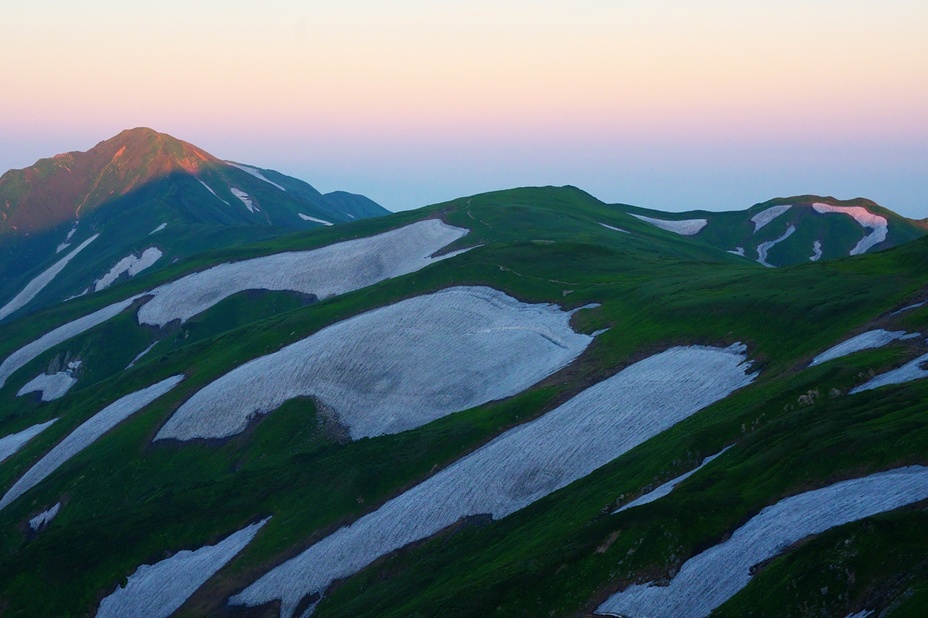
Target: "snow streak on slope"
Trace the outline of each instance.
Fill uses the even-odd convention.
[[[29,520],[30,529],[37,531],[41,528],[48,525],[58,513],[62,504],[59,502],[52,507]]]
[[[657,500],[667,495],[679,484],[697,472],[705,466],[723,454],[729,447],[727,447],[715,455],[706,458],[695,468],[665,483],[653,490],[632,501],[613,512],[615,514],[631,508],[643,505]]]
[[[232,206],[227,201],[218,196],[214,190],[208,185],[203,181],[198,179],[198,182],[203,186],[212,194],[218,199],[227,205]]]
[[[299,217],[304,220],[318,223],[322,224],[326,226],[333,226],[333,223],[320,219],[306,215],[302,213],[298,213]]]
[[[628,233],[626,230],[610,225],[603,223],[599,222],[599,225],[607,229],[624,233]]]
[[[813,209],[818,213],[842,213],[851,216],[863,227],[872,231],[865,235],[850,252],[849,255],[861,255],[875,245],[886,240],[888,229],[888,222],[884,217],[871,213],[863,207],[848,207],[834,206],[822,203],[813,203]]]
[[[156,296],[139,310],[139,323],[163,326],[176,319],[185,321],[235,293],[251,289],[288,290],[311,294],[323,298],[359,289],[387,279],[414,272],[445,257],[429,258],[433,253],[467,234],[468,230],[447,225],[440,220],[430,219],[377,235],[339,243],[308,251],[281,253],[239,262],[227,263],[182,278],[159,287],[152,292]]]
[[[126,370],[131,368],[142,358],[155,347],[160,340],[156,340],[145,349],[141,352],[129,363],[125,369]]]
[[[809,259],[812,261],[817,261],[823,256],[821,241],[817,240],[813,244],[813,255]]]
[[[253,213],[255,212],[259,212],[260,210],[254,203],[252,199],[248,194],[243,191],[234,187],[230,187],[230,191],[239,199],[240,199],[248,210]]]
[[[740,247],[736,247],[736,249],[732,250],[728,250],[727,252],[738,256],[745,257],[745,252],[744,247],[738,246]]]
[[[887,385],[898,384],[928,377],[928,354],[921,356],[894,370],[882,374],[875,377],[866,383],[851,390],[851,394],[880,387]]]
[[[420,426],[445,415],[519,393],[573,361],[593,339],[589,336],[575,333],[569,326],[570,314],[551,304],[525,304],[496,290],[484,287],[456,287],[399,302],[342,321],[269,355],[249,361],[205,387],[184,403],[157,434],[156,439],[224,438],[243,431],[252,417],[273,411],[289,399],[312,395],[337,414],[353,439],[400,432]]]
[[[70,246],[70,241],[77,229],[77,221],[68,233],[64,242],[58,245],[56,249],[56,253],[60,253],[62,251],[66,249]]]
[[[500,519],[585,476],[671,426],[750,382],[743,346],[737,345],[728,348],[694,347],[673,348],[627,367],[616,375],[589,388],[541,418],[512,429],[361,519],[325,538],[296,557],[276,567],[232,599],[229,603],[255,606],[281,599],[283,616],[291,616],[301,599],[312,593],[322,594],[332,581],[352,575],[381,556],[433,534],[469,515],[488,514]]]
[[[792,205],[783,205],[779,206],[773,206],[753,216],[750,220],[755,224],[754,233],[755,233],[772,221],[789,210]]]
[[[270,180],[263,175],[259,169],[227,161],[228,164],[241,170],[259,179],[276,187],[281,190],[286,192],[286,189],[280,185]]]
[[[817,365],[862,350],[882,347],[896,340],[903,340],[918,337],[918,333],[908,334],[904,331],[887,331],[883,329],[877,329],[860,334],[837,345],[816,356],[809,366]]]
[[[808,536],[821,533],[831,528],[903,506],[928,498],[928,468],[913,465],[834,484],[824,488],[792,496],[764,509],[739,529],[726,541],[711,548],[686,562],[668,586],[633,585],[611,597],[595,611],[600,614],[630,617],[673,616],[679,618],[695,618],[707,616],[750,582],[752,566],[778,555],[790,545]]]
[[[795,232],[796,230],[795,226],[790,225],[783,235],[772,241],[768,241],[758,244],[757,248],[758,256],[757,262],[768,267],[774,268],[775,266],[766,261],[768,251],[777,244],[785,240]]]
[[[184,550],[153,565],[142,565],[130,576],[125,587],[119,587],[101,602],[96,618],[136,616],[144,616],[148,618],[165,618],[171,615],[211,577],[237,554],[242,551],[270,518],[260,521],[234,533],[215,545],[203,547],[194,551]]]
[[[34,392],[42,392],[41,400],[47,402],[55,400],[65,395],[69,389],[77,383],[77,379],[73,377],[69,371],[64,371],[49,375],[44,373],[39,375],[21,388],[17,393],[17,397]]]
[[[167,224],[166,222],[162,223],[149,233],[149,236],[161,231],[166,228]]]
[[[0,510],[43,480],[68,460],[91,444],[119,423],[173,388],[183,379],[183,375],[177,375],[123,397],[99,412],[79,426],[22,476],[0,500]]]
[[[0,462],[4,461],[23,447],[26,443],[44,430],[58,419],[52,419],[52,420],[32,426],[20,432],[0,438]]]
[[[690,236],[695,235],[703,229],[708,223],[708,219],[680,220],[676,221],[656,219],[641,215],[629,213],[633,217],[651,224],[662,229],[685,236]]]
[[[139,258],[132,254],[122,259],[115,265],[101,278],[95,281],[94,286],[95,292],[105,289],[114,283],[122,274],[127,273],[129,277],[133,277],[140,272],[153,265],[163,254],[161,250],[155,247],[150,247],[144,251]]]
[[[2,320],[10,314],[24,306],[29,302],[57,276],[73,258],[97,238],[100,234],[96,234],[86,240],[76,248],[44,272],[36,276],[33,280],[28,283],[24,289],[5,305],[0,310],[0,320]]]

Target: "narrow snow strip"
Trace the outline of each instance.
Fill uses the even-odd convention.
[[[72,457],[90,445],[116,425],[173,388],[183,379],[183,375],[176,375],[123,397],[105,408],[83,423],[59,443],[16,482],[0,500],[0,509],[5,507],[51,474]]]
[[[813,244],[813,255],[809,259],[812,261],[818,261],[823,255],[821,241],[817,240]]]
[[[180,407],[154,439],[224,438],[242,432],[253,417],[273,411],[289,399],[311,395],[337,414],[354,439],[411,430],[448,414],[517,394],[573,361],[592,342],[592,337],[574,332],[569,325],[571,314],[549,304],[527,304],[487,287],[456,287],[392,304],[339,322],[274,353],[248,362],[203,388]]]
[[[95,281],[94,286],[95,292],[105,289],[111,285],[124,273],[131,277],[148,268],[164,255],[161,250],[156,247],[150,247],[143,252],[139,258],[132,254],[123,258],[115,265],[101,278]]]
[[[615,514],[631,508],[643,505],[657,500],[669,494],[677,485],[691,476],[720,456],[731,447],[727,447],[715,455],[706,458],[695,468],[665,483],[653,490],[632,501],[613,512]]]
[[[149,236],[161,231],[166,228],[167,224],[166,222],[162,223],[158,226],[151,232],[150,231]]]
[[[150,618],[165,618],[171,615],[210,578],[246,547],[270,517],[248,526],[234,533],[215,545],[205,546],[193,551],[183,550],[153,565],[142,565],[129,577],[125,587],[119,587],[102,601],[96,614],[97,618],[136,616],[144,616]]]
[[[790,205],[780,205],[771,207],[753,216],[750,220],[755,224],[754,233],[755,233],[779,216],[787,212],[792,206]]]
[[[218,196],[218,194],[208,185],[203,181],[198,179],[198,182],[203,186],[218,199],[227,205],[231,206],[227,201]]]
[[[281,599],[281,616],[292,616],[301,599],[313,593],[322,594],[332,581],[352,575],[381,556],[433,534],[467,516],[489,514],[498,520],[585,476],[680,421],[752,381],[741,344],[726,348],[676,347],[627,367],[616,375],[593,386],[538,419],[512,429],[369,514],[316,543],[301,554],[275,568],[230,600],[230,604],[255,606]]]
[[[97,311],[61,326],[53,330],[13,353],[0,364],[0,389],[4,386],[8,378],[17,370],[47,350],[102,323],[121,312],[141,296],[135,296],[107,306]]]
[[[633,217],[651,224],[662,229],[685,236],[690,236],[695,235],[703,229],[708,223],[708,219],[678,220],[677,221],[656,219],[641,215],[629,213]]]
[[[738,256],[745,257],[745,252],[744,247],[736,247],[736,249],[732,250],[728,250],[727,252]]]
[[[263,181],[276,187],[281,190],[286,192],[286,189],[282,186],[270,180],[263,175],[261,171],[255,168],[231,162],[227,162],[228,164],[241,170]]]
[[[777,244],[785,240],[795,232],[796,230],[795,226],[790,225],[783,235],[774,240],[761,243],[757,246],[758,257],[757,262],[767,267],[774,268],[775,266],[766,261],[768,251]]]
[[[230,187],[231,192],[240,200],[241,200],[247,209],[253,213],[261,210],[255,205],[253,200],[248,194],[241,190],[233,187]]]
[[[882,347],[896,340],[909,339],[920,335],[916,333],[908,334],[904,331],[887,331],[883,329],[876,329],[860,334],[837,345],[816,356],[809,366],[813,366],[863,350]]]
[[[849,615],[845,618],[867,618],[873,614],[873,610],[863,610]]]
[[[4,461],[21,449],[25,444],[57,420],[52,418],[52,420],[32,426],[20,432],[0,438],[0,462]]]
[[[875,377],[866,383],[851,390],[851,394],[873,389],[886,385],[899,384],[928,377],[928,354],[925,354],[894,370],[882,374]]]
[[[897,315],[902,313],[925,305],[926,303],[925,301],[909,305],[891,313],[890,315]]]
[[[125,370],[132,368],[136,363],[155,347],[160,340],[157,340],[154,342],[135,357],[127,366]]]
[[[29,302],[57,276],[73,258],[96,239],[100,234],[96,234],[85,241],[52,266],[29,282],[21,292],[0,309],[0,321],[10,314],[24,306]]]
[[[30,529],[37,531],[50,523],[58,513],[62,504],[59,502],[52,507],[29,520]]]
[[[299,217],[304,220],[318,223],[322,224],[326,226],[332,226],[334,223],[306,215],[302,213],[298,213]]]
[[[888,222],[884,217],[871,213],[863,207],[843,207],[820,203],[813,203],[813,209],[818,213],[842,213],[851,216],[863,227],[872,231],[864,236],[851,251],[849,255],[856,255],[863,254],[875,245],[886,240],[888,231]]]
[[[821,533],[831,528],[904,506],[928,498],[928,467],[910,466],[842,482],[787,498],[763,510],[735,532],[728,540],[707,550],[686,562],[668,586],[633,585],[611,597],[597,609],[596,613],[630,618],[660,616],[673,616],[679,618],[701,618],[722,604],[747,585],[751,579],[750,567],[780,554],[790,545],[808,536]]]
[[[227,263],[184,277],[155,289],[153,299],[139,310],[139,323],[163,326],[176,319],[184,321],[236,293],[251,289],[288,290],[311,294],[323,298],[359,289],[390,278],[414,272],[444,257],[430,258],[433,253],[469,233],[466,229],[450,226],[437,219],[430,219],[377,235],[339,243],[308,251],[281,253],[239,262]]]
[[[614,226],[599,222],[599,225],[607,229],[624,233],[630,233],[625,230]]]
[[[43,373],[39,375],[21,388],[16,397],[22,396],[34,392],[42,392],[41,400],[47,402],[55,400],[65,395],[72,386],[77,383],[77,379],[73,377],[69,371],[55,373],[51,375]]]
[[[71,230],[68,233],[64,242],[58,245],[56,249],[56,253],[60,253],[62,251],[66,249],[70,246],[70,242],[77,229],[77,223],[75,223]]]

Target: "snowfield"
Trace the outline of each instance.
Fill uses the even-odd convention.
[[[611,597],[597,609],[596,613],[615,616],[639,617],[672,616],[679,618],[695,618],[707,616],[750,582],[752,566],[778,555],[790,545],[808,536],[821,533],[831,528],[904,506],[928,498],[928,467],[910,466],[842,482],[787,498],[763,510],[735,532],[728,540],[707,550],[686,562],[668,586],[632,585]]]
[[[165,229],[167,227],[167,223],[165,222],[166,223],[162,223],[149,233],[149,236],[154,234]]]
[[[58,513],[62,504],[59,502],[52,507],[29,520],[29,526],[31,530],[36,531],[48,525]]]
[[[384,280],[413,272],[446,257],[430,258],[433,253],[467,234],[468,230],[448,225],[437,219],[430,219],[377,235],[338,243],[308,251],[282,253],[238,262],[226,263],[187,276],[159,287],[151,292],[155,297],[140,309],[138,316],[140,324],[163,326],[176,319],[183,321],[213,306],[229,296],[248,289],[288,290],[311,294],[323,298],[359,289]]]
[[[69,247],[71,239],[76,232],[77,228],[77,221],[68,233],[64,242],[58,245],[56,249],[56,253],[59,253]]]
[[[252,167],[227,161],[226,163],[243,171],[281,190],[286,192],[286,189],[282,186],[270,180],[263,175],[260,170]]]
[[[745,252],[744,247],[737,247],[733,250],[728,250],[727,253],[730,253],[738,256],[745,257]]]
[[[657,500],[667,495],[679,484],[697,472],[705,466],[720,456],[731,447],[727,447],[715,455],[706,458],[694,469],[675,478],[665,483],[614,511],[613,514],[615,514],[634,507],[640,506]]]
[[[780,205],[771,207],[753,216],[751,219],[755,226],[753,234],[755,234],[762,228],[781,215],[787,212],[792,206],[790,205]]]
[[[884,217],[871,213],[863,207],[848,207],[834,206],[822,203],[814,203],[813,208],[816,212],[824,214],[829,213],[842,213],[851,216],[863,227],[872,231],[865,235],[850,252],[849,255],[857,255],[865,253],[872,247],[886,240],[888,231],[888,222]]]
[[[897,315],[910,310],[918,308],[925,305],[927,303],[924,301],[909,305],[891,313],[890,315]]]
[[[149,352],[161,341],[157,340],[150,345],[141,352],[126,366],[125,371],[131,368]]]
[[[234,187],[229,187],[232,194],[240,200],[251,213],[259,212],[260,210],[255,204],[252,198],[248,194],[243,191]]]
[[[789,225],[785,233],[776,239],[771,241],[761,242],[757,247],[758,257],[757,262],[767,267],[775,268],[775,265],[771,264],[766,261],[768,251],[777,244],[785,240],[795,232],[796,230],[795,226]]]
[[[809,259],[812,261],[817,261],[821,258],[823,254],[822,249],[822,245],[820,241],[816,240],[813,244],[813,255]]]
[[[243,431],[251,418],[270,412],[292,398],[311,396],[336,413],[354,439],[406,431],[458,411],[517,394],[573,361],[590,343],[593,337],[573,332],[569,324],[571,314],[551,304],[525,304],[501,292],[487,287],[456,287],[403,301],[346,319],[271,354],[247,362],[200,390],[179,408],[154,439],[224,438]]]
[[[66,267],[68,263],[84,249],[100,236],[96,234],[85,241],[48,269],[38,275],[26,285],[24,289],[0,309],[0,320],[2,320],[31,301],[40,292]]]
[[[510,514],[588,474],[701,409],[752,381],[743,345],[726,348],[676,347],[631,365],[614,376],[591,387],[540,418],[510,430],[367,515],[316,543],[299,555],[273,569],[228,602],[234,605],[257,606],[280,599],[282,616],[292,616],[301,599],[313,593],[322,594],[332,581],[352,575],[383,555],[435,533],[469,515],[488,514],[497,519]]]
[[[260,521],[234,533],[215,545],[207,546],[193,551],[183,550],[153,565],[142,565],[129,577],[125,587],[119,587],[102,601],[96,614],[97,618],[137,616],[149,618],[165,618],[171,615],[211,577],[235,556],[243,550],[270,518]]]
[[[630,233],[625,230],[614,226],[599,222],[599,225],[607,229],[624,233]]]
[[[863,350],[882,347],[894,341],[909,339],[920,336],[918,332],[909,334],[904,331],[887,331],[883,329],[877,329],[863,333],[836,345],[815,357],[809,365],[813,366]]]
[[[873,378],[864,384],[851,390],[849,394],[854,394],[860,392],[877,388],[886,385],[899,384],[928,377],[928,354],[921,356],[894,370],[884,373]]]
[[[334,226],[331,222],[306,215],[302,213],[298,213],[299,217],[304,220],[318,223],[322,224],[326,226]]]
[[[215,197],[227,205],[232,206],[227,201],[220,197],[218,195],[212,188],[203,181],[198,179],[198,182],[204,187]]]
[[[129,277],[133,277],[142,271],[153,265],[163,254],[161,250],[155,247],[150,247],[143,252],[139,258],[132,254],[122,259],[115,265],[101,278],[94,282],[94,291],[96,292],[105,289],[114,283],[122,274],[126,273]]]
[[[4,461],[14,454],[33,438],[56,421],[57,419],[52,420],[32,426],[22,431],[0,438],[0,462]]]
[[[73,377],[69,371],[64,371],[49,375],[44,373],[39,375],[21,388],[17,393],[17,397],[36,392],[42,392],[41,401],[46,402],[55,400],[65,395],[71,387],[77,383],[77,379]]]
[[[680,221],[663,220],[635,214],[629,213],[632,216],[662,229],[685,236],[697,235],[708,223],[708,219],[678,220]]]
[[[177,375],[125,396],[105,408],[80,425],[23,475],[7,492],[0,501],[0,509],[4,508],[16,499],[50,475],[68,460],[91,444],[119,423],[173,388],[183,379],[183,375]]]

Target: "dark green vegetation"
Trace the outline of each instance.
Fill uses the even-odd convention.
[[[928,463],[928,380],[849,395],[872,372],[880,373],[925,352],[920,338],[805,368],[814,355],[859,332],[878,327],[926,331],[928,306],[891,317],[891,311],[928,298],[928,240],[920,239],[880,253],[771,270],[719,250],[717,238],[676,236],[627,215],[628,207],[606,205],[575,188],[514,190],[465,198],[417,211],[201,254],[95,295],[50,308],[0,326],[0,359],[59,324],[209,264],[369,235],[432,215],[472,231],[452,248],[484,245],[410,275],[324,301],[273,292],[237,294],[183,325],[160,332],[138,326],[132,310],[50,350],[14,374],[0,393],[0,436],[54,417],[61,419],[0,466],[0,485],[5,489],[72,429],[119,396],[183,372],[184,382],[103,437],[0,513],[0,598],[5,616],[87,615],[138,566],[211,543],[269,514],[274,516],[252,543],[188,601],[181,615],[248,614],[225,607],[226,599],[268,570],[511,427],[543,414],[576,393],[641,358],[675,345],[744,343],[761,374],[755,382],[592,474],[499,522],[476,518],[386,557],[331,589],[319,607],[319,616],[568,616],[588,614],[611,593],[631,583],[671,577],[686,559],[719,542],[761,509],[788,495],[895,466]],[[574,328],[586,333],[609,327],[574,364],[519,396],[455,414],[409,432],[351,442],[307,400],[293,400],[230,440],[190,443],[150,442],[162,423],[194,392],[231,369],[362,311],[459,283],[488,285],[530,302],[554,302],[568,309],[599,302],[602,306],[575,314]],[[887,609],[887,615],[910,616],[923,614],[928,590],[924,511],[914,507],[830,530],[765,565],[753,582],[719,611],[723,615],[825,615],[841,617],[863,608]],[[68,353],[86,358],[86,373],[66,397],[48,404],[13,396],[25,382]],[[660,501],[612,516],[611,510],[688,469],[728,444],[734,447]],[[61,500],[59,516],[37,536],[26,530],[27,519]],[[159,344],[129,371],[122,368],[157,338]],[[274,608],[258,608],[253,615],[274,615]]]

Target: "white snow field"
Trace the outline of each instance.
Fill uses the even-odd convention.
[[[842,213],[851,216],[863,227],[872,231],[865,235],[850,252],[849,255],[858,255],[864,253],[877,244],[886,240],[888,229],[888,222],[884,217],[871,213],[863,207],[848,207],[834,206],[822,203],[814,203],[813,208],[816,212],[824,214],[829,213]]]
[[[160,340],[157,340],[154,342],[141,352],[129,363],[125,369],[126,370],[131,368],[149,352],[155,347]]]
[[[738,246],[740,247],[737,247],[733,250],[728,250],[727,252],[738,256],[745,257],[745,252],[744,247]]]
[[[854,394],[860,392],[877,388],[886,385],[899,384],[928,377],[928,354],[925,354],[894,370],[879,375],[873,378],[864,384],[851,390],[849,394]]]
[[[253,417],[273,411],[289,399],[311,395],[337,414],[353,439],[396,433],[420,426],[449,414],[519,393],[573,361],[593,341],[591,336],[575,333],[569,325],[571,314],[552,304],[525,304],[499,291],[485,287],[455,287],[382,307],[339,322],[276,352],[245,363],[203,388],[186,401],[160,430],[155,439],[223,438],[242,432]]]
[[[298,213],[299,217],[304,220],[318,223],[322,224],[326,226],[333,226],[333,223],[328,221],[306,215],[302,213]]]
[[[140,257],[131,254],[123,258],[115,265],[101,278],[94,282],[94,292],[100,291],[112,285],[122,274],[126,273],[129,277],[133,277],[142,271],[153,265],[163,254],[161,250],[156,247],[151,247],[143,251]]]
[[[235,187],[230,187],[230,191],[241,201],[250,212],[254,213],[261,211],[254,203],[253,199],[246,193]]]
[[[51,375],[43,373],[39,375],[21,388],[17,393],[17,397],[25,395],[29,393],[38,392],[42,392],[41,399],[44,402],[49,402],[63,397],[68,391],[73,386],[77,383],[77,379],[73,377],[70,371],[63,371]]]
[[[488,514],[498,520],[583,477],[687,417],[752,381],[745,355],[745,347],[739,344],[727,348],[677,347],[635,363],[614,376],[596,384],[540,418],[510,430],[367,515],[318,542],[299,555],[274,568],[228,602],[234,605],[257,606],[280,599],[282,616],[292,616],[301,599],[312,593],[322,594],[332,581],[352,575],[383,555],[435,533],[469,515]]]
[[[863,610],[849,615],[845,618],[867,618],[873,614],[873,610]]]
[[[746,586],[751,580],[750,567],[778,555],[790,545],[808,536],[821,533],[831,528],[904,506],[928,498],[928,467],[912,466],[882,472],[865,477],[841,482],[819,489],[792,496],[766,508],[733,533],[729,539],[688,560],[667,587],[643,584],[632,585],[611,597],[595,611],[599,614],[632,617],[673,616],[677,618],[697,618],[705,616]]]
[[[771,207],[753,216],[751,219],[755,226],[754,231],[755,234],[762,228],[779,216],[787,212],[792,206],[790,205],[780,205]]]
[[[138,295],[107,306],[97,311],[65,324],[49,332],[10,355],[0,365],[0,389],[4,386],[8,378],[17,370],[47,350],[108,320],[128,307],[141,296]]]
[[[119,587],[102,601],[96,614],[97,618],[136,616],[150,618],[165,618],[171,615],[211,577],[235,556],[243,550],[270,518],[266,518],[258,523],[252,524],[232,534],[215,545],[205,546],[194,551],[184,550],[153,565],[142,565],[129,577],[125,587]]]
[[[359,289],[387,279],[414,272],[447,256],[429,258],[433,253],[467,234],[469,230],[448,225],[438,219],[429,219],[373,236],[342,242],[308,251],[282,253],[236,262],[222,264],[163,285],[152,291],[155,297],[139,310],[138,317],[141,324],[163,326],[176,319],[183,321],[209,308],[235,293],[251,289],[288,290],[311,294],[323,298]]]
[[[48,525],[58,513],[62,504],[59,502],[52,507],[29,520],[30,529],[37,531],[41,528]]]
[[[918,308],[925,305],[927,301],[923,301],[909,305],[891,313],[890,315],[897,315],[910,310]]]
[[[124,396],[97,413],[74,430],[31,468],[10,488],[0,501],[0,510],[5,507],[47,477],[73,456],[80,452],[122,421],[172,389],[183,379],[184,375],[176,375],[148,387]]]
[[[640,506],[657,500],[667,495],[679,484],[697,472],[705,466],[720,456],[731,447],[726,448],[712,456],[707,457],[695,468],[665,483],[614,511],[613,514],[615,514],[634,507]]]
[[[795,226],[789,225],[785,233],[776,239],[760,243],[757,247],[758,257],[757,262],[767,267],[773,268],[776,266],[767,262],[767,254],[769,250],[777,244],[785,240],[795,232],[796,230]]]
[[[165,222],[166,223],[162,223],[149,233],[149,236],[154,234],[165,229],[167,227],[167,223]]]
[[[817,240],[813,244],[813,255],[809,258],[811,262],[812,261],[817,261],[821,258],[823,254],[821,241]]]
[[[680,220],[676,221],[657,219],[641,215],[629,213],[633,217],[651,224],[662,229],[685,236],[690,236],[695,235],[703,229],[708,223],[707,219]]]
[[[22,431],[0,438],[0,462],[4,461],[21,449],[25,444],[57,420],[56,418],[46,422],[34,425]]]
[[[220,197],[216,193],[212,188],[203,181],[198,179],[198,182],[208,190],[212,194],[218,199],[227,205],[232,206],[227,201]]]
[[[624,233],[630,233],[628,231],[611,225],[600,222],[599,221],[599,225],[607,229]]]
[[[59,274],[76,255],[98,238],[100,234],[95,234],[81,244],[52,266],[32,279],[16,296],[0,309],[0,321],[15,311],[26,305]]]
[[[227,161],[226,163],[243,171],[267,183],[272,185],[281,190],[286,192],[286,189],[282,186],[270,180],[263,175],[260,170],[252,167]]]
[[[882,347],[894,341],[909,339],[920,336],[918,332],[908,334],[904,331],[889,331],[882,329],[877,329],[865,332],[836,345],[815,357],[809,365],[813,366],[866,349],[870,349]]]
[[[56,249],[56,253],[60,253],[62,251],[66,249],[70,246],[70,242],[77,229],[77,221],[68,233],[64,242],[58,245]]]

